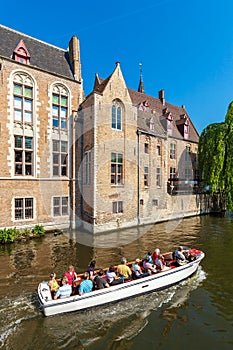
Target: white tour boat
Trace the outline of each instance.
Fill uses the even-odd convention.
[[[201,261],[205,255],[202,251],[194,249],[191,250],[195,256],[195,260],[188,262],[181,266],[171,266],[171,268],[165,270],[139,279],[132,279],[131,281],[116,285],[111,287],[93,291],[82,295],[73,295],[69,297],[53,300],[49,289],[48,282],[41,282],[38,287],[38,296],[41,310],[45,316],[49,316],[62,313],[84,310],[106,304],[120,301],[124,299],[133,297],[167,288],[189,277],[194,273],[195,273]],[[172,262],[172,253],[163,254],[167,262]],[[79,275],[80,281],[82,278],[82,274]],[[133,263],[127,263],[130,265]]]

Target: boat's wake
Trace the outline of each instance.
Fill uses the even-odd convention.
[[[184,304],[188,299],[191,292],[197,288],[206,277],[205,273],[200,266],[195,274],[190,278],[176,285],[162,291],[155,292],[119,302],[108,306],[101,307],[84,312],[73,314],[69,314],[63,315],[63,320],[68,327],[64,329],[64,337],[66,337],[69,326],[76,335],[76,342],[78,337],[80,346],[87,347],[94,347],[101,338],[101,344],[105,343],[105,349],[110,349],[115,348],[116,344],[130,340],[136,336],[147,326],[149,317],[154,310],[157,310],[163,306],[166,310],[177,308]],[[58,330],[54,324],[54,317],[50,317],[45,319],[48,329],[52,332],[57,332]]]
[[[36,295],[23,295],[13,299],[6,297],[1,300],[0,309],[0,320],[1,318],[0,327],[0,347],[5,346],[6,339],[8,338],[17,331],[23,321],[33,318],[38,317],[38,312],[35,306],[36,304]]]
[[[22,332],[28,326],[26,321],[30,321],[36,330],[36,335],[32,333],[31,338],[28,333],[28,340],[31,344],[31,348],[36,347],[36,342],[35,338],[40,338],[45,337],[54,340],[54,336],[59,334],[59,338],[56,338],[56,349],[61,349],[65,348],[74,349],[88,347],[95,347],[99,340],[106,343],[105,349],[110,349],[115,347],[133,338],[143,330],[147,326],[149,317],[153,311],[163,307],[168,312],[164,314],[164,318],[172,317],[172,309],[181,307],[188,299],[191,291],[195,290],[207,276],[199,265],[197,272],[190,278],[176,285],[165,290],[144,295],[106,306],[101,307],[83,312],[64,314],[51,317],[43,318],[43,327],[37,327],[41,322],[43,317],[36,307],[36,295],[30,296],[19,297],[13,301],[7,298],[3,300],[0,306],[0,316],[6,320],[6,322],[2,322],[0,330],[0,347],[6,346],[6,343],[12,343],[15,334]]]

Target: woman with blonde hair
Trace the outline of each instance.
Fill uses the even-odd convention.
[[[50,279],[48,283],[51,293],[53,300],[55,295],[59,287],[58,282],[56,280],[56,276],[55,272],[52,272],[50,275]]]

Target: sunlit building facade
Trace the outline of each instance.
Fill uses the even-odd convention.
[[[78,106],[83,101],[83,91],[81,71],[79,40],[74,35],[70,40],[68,49],[64,50],[11,29],[0,25],[0,142],[1,146],[0,159],[0,205],[1,209],[0,222],[0,227],[31,227],[36,224],[42,224],[49,228],[69,227],[74,220],[73,193],[75,175],[74,174],[74,127],[73,122]]]
[[[126,84],[118,61],[113,72],[108,78],[103,79],[96,75],[93,90],[81,104],[78,116],[79,132],[77,137],[80,141],[81,149],[81,163],[77,162],[80,182],[80,192],[77,196],[81,196],[80,207],[77,213],[81,223],[88,229],[96,232],[123,228],[196,215],[202,212],[203,206],[197,193],[198,178],[197,167],[197,153],[199,136],[184,106],[179,107],[166,102],[164,90],[159,91],[157,99],[145,93],[143,81],[141,75],[138,91],[129,89]]]

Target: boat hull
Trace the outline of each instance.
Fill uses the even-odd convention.
[[[196,260],[185,265],[171,269],[139,279],[125,283],[84,294],[83,296],[76,295],[66,298],[54,300],[51,299],[51,296],[47,282],[40,283],[38,287],[38,295],[41,309],[45,316],[50,316],[63,313],[70,312],[80,311],[110,303],[116,302],[143,294],[167,288],[191,276],[197,269],[201,261],[204,257],[203,251],[197,258]]]

